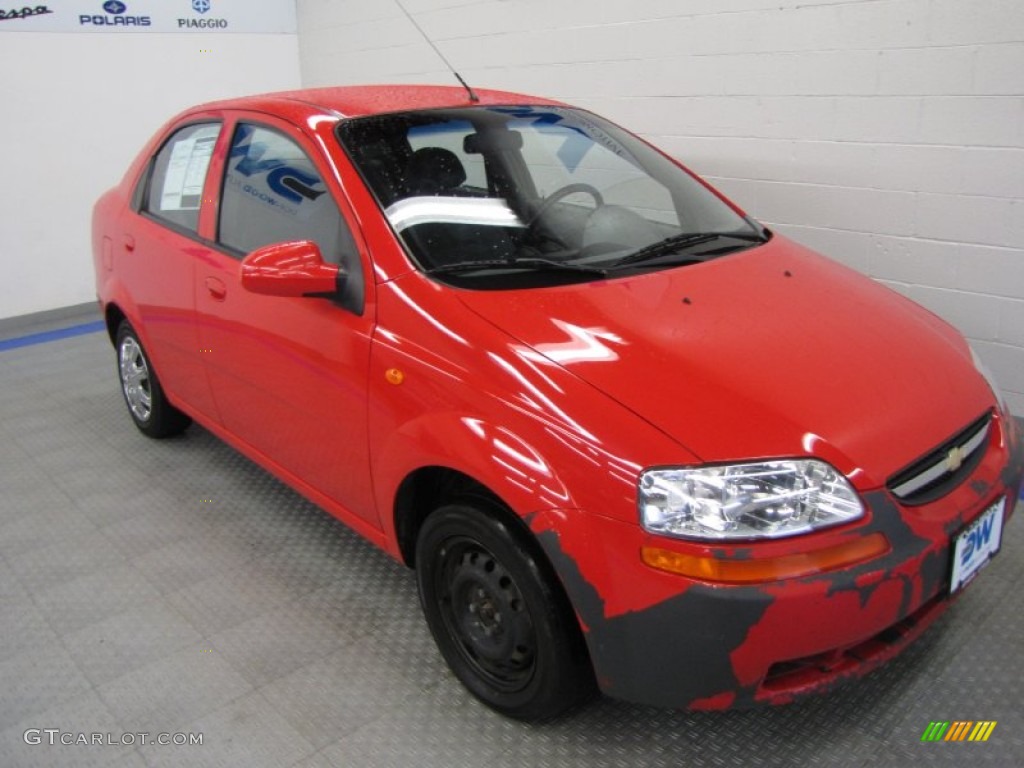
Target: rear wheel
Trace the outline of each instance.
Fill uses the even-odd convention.
[[[192,420],[168,402],[157,377],[135,331],[127,320],[123,320],[119,326],[116,338],[116,346],[118,357],[118,371],[123,395],[131,417],[138,428],[149,437],[160,438],[178,434],[189,426]]]
[[[559,714],[590,695],[594,688],[589,660],[579,628],[536,543],[499,509],[475,500],[441,507],[427,518],[418,538],[416,560],[420,597],[428,624],[441,651],[456,676],[481,701],[505,715],[526,720],[546,719]]]

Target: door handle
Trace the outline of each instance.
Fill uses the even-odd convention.
[[[123,242],[125,250],[130,251],[128,252],[134,251],[136,245],[135,240],[133,236],[129,234],[125,234],[123,237]]]
[[[208,291],[215,300],[222,301],[226,298],[226,286],[222,281],[215,277],[206,277],[205,284]]]

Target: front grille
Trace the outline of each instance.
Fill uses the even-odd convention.
[[[963,481],[975,468],[984,454],[991,425],[992,413],[987,411],[983,416],[920,459],[893,475],[887,483],[889,490],[906,505],[919,505],[933,501],[949,492]]]

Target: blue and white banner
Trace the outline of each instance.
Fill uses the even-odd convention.
[[[27,0],[0,0],[0,31],[59,32],[205,32],[263,34],[296,34],[296,15],[295,0]]]

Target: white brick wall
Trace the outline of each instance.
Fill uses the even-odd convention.
[[[762,221],[908,295],[960,327],[994,371],[1016,413],[1024,416],[1024,1],[1013,0],[585,0],[403,0],[407,9],[469,83],[555,97],[596,110],[653,140],[710,179]],[[366,82],[453,82],[450,75],[393,0],[298,0],[303,82],[308,85]]]

